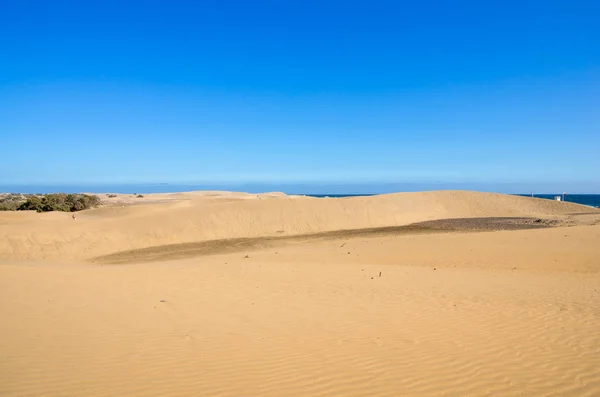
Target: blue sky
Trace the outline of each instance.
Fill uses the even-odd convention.
[[[600,4],[596,1],[411,2],[391,1],[189,1],[24,1],[0,1],[0,168],[0,186],[53,184],[198,183],[231,186],[252,183],[267,185],[291,184],[384,186],[399,183],[503,191],[508,186],[521,186],[529,190],[600,192],[600,23]]]

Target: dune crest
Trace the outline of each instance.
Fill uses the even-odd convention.
[[[66,213],[0,213],[0,259],[42,259],[83,260],[120,251],[165,245],[223,239],[277,236],[291,236],[345,230],[401,226],[423,221],[452,218],[495,217],[555,217],[595,210],[576,204],[508,195],[459,191],[435,191],[433,192],[403,193],[363,197],[333,198],[292,197],[279,193],[253,195],[240,193],[212,192],[198,192],[162,195],[146,195],[141,199],[132,198],[99,208],[78,213],[76,222]]]

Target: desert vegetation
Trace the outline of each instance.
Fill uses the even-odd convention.
[[[17,210],[20,205],[26,200],[26,196],[19,194],[6,194],[4,195],[0,195],[0,211],[13,211]]]
[[[7,194],[0,197],[0,211],[30,210],[34,210],[38,212],[63,211],[64,212],[74,212],[96,207],[100,204],[100,198],[94,195],[80,194],[72,194],[59,193],[55,194],[26,194]]]

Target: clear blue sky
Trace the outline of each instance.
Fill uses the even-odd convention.
[[[596,1],[314,1],[50,1],[3,0],[0,9],[0,184],[98,184],[162,182],[223,184],[258,183],[354,184],[419,183],[425,186],[439,182],[499,191],[508,183],[553,191],[574,190],[600,193],[600,2]]]

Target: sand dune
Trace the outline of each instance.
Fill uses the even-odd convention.
[[[187,243],[217,239],[310,234],[330,231],[398,226],[435,219],[474,217],[505,217],[512,216],[551,217],[592,210],[581,205],[505,195],[456,191],[437,192],[406,193],[366,197],[355,197],[340,199],[321,199],[306,197],[288,197],[282,194],[253,195],[217,192],[185,193],[174,195],[149,195],[141,199],[144,205],[132,205],[131,202],[140,203],[134,196],[116,198],[118,204],[79,213],[75,222],[69,213],[0,213],[0,259],[41,259],[82,260],[115,252],[171,244]]]
[[[263,196],[216,192],[142,197],[116,197],[110,205],[81,213],[75,222],[67,214],[0,213],[0,396],[349,396],[599,396],[600,390],[600,212],[577,205],[528,198],[468,192],[437,192],[340,199],[319,199],[272,194]],[[138,264],[106,265],[89,261],[100,255],[124,255],[123,250],[136,249],[143,253],[168,249],[165,244],[207,245],[209,250],[166,262],[137,255]],[[475,232],[471,230],[497,230],[498,222],[523,222],[517,219],[487,222],[490,217],[526,217],[534,229]],[[215,250],[210,244],[232,245],[249,243],[240,250]]]

